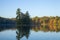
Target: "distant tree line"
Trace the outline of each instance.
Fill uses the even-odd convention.
[[[6,18],[0,17],[0,30],[11,28],[14,28],[16,24],[16,22],[17,21]]]
[[[58,16],[53,17],[55,16],[46,17],[48,16],[40,17],[37,16],[33,18],[32,19],[34,25],[40,24],[40,26],[38,27],[33,27],[36,28],[40,28],[38,29],[42,30],[40,29],[45,30],[43,29],[55,31],[60,31],[60,17]]]

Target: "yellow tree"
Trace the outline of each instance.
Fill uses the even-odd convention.
[[[58,30],[60,30],[60,18],[58,21]]]

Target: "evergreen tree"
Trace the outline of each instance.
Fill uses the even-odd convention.
[[[22,24],[21,19],[21,12],[19,7],[16,12],[16,16],[17,14],[16,19],[17,25],[18,25]]]
[[[26,25],[30,24],[30,17],[28,12],[27,10],[25,14],[21,12],[19,8],[18,8],[16,13],[17,17],[16,15],[16,21],[18,25],[23,26],[21,25]]]
[[[30,17],[28,12],[27,10],[25,16],[26,20],[25,18],[26,22],[26,24],[29,24],[30,22]]]

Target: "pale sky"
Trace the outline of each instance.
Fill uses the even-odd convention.
[[[0,16],[8,18],[16,17],[16,12],[17,8],[20,8],[23,13],[26,13],[24,12],[29,11],[30,16],[32,17],[36,16],[40,17],[45,16],[60,16],[60,0],[0,0]]]

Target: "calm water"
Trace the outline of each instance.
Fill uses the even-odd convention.
[[[24,35],[20,38],[20,40],[60,40],[60,32],[50,32],[49,30],[48,32],[44,32],[44,31],[38,31],[37,33],[36,31],[30,30],[29,34],[28,33],[24,33],[24,32],[21,33],[20,31],[20,34],[22,35],[23,33],[27,35]],[[18,35],[16,34],[16,30],[11,30],[10,28],[9,30],[5,30],[0,32],[0,40],[18,40],[18,38],[16,37]],[[25,36],[28,35],[28,36]],[[26,32],[26,31],[25,32]]]

